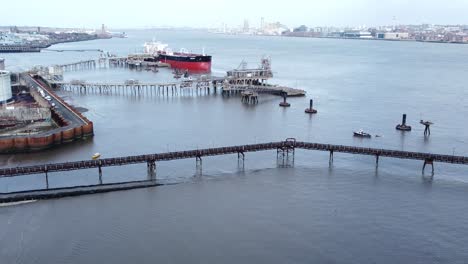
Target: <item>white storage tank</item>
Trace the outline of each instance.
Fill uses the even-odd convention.
[[[12,98],[12,90],[11,85],[10,72],[1,70],[3,71],[0,71],[0,102],[4,102]]]

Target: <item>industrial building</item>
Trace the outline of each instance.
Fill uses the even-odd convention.
[[[0,103],[2,103],[6,102],[12,98],[12,90],[11,83],[10,72],[2,70],[1,72],[0,70]]]
[[[383,33],[378,33],[377,36],[378,39],[397,40],[404,39],[408,39],[409,37],[409,33],[407,32],[385,32]]]
[[[348,32],[344,32],[343,36],[346,38],[357,38],[368,39],[373,38],[370,32],[366,31],[346,31]]]

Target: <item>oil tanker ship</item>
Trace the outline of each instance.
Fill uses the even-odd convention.
[[[156,42],[148,42],[144,44],[145,53],[153,55],[157,61],[169,64],[171,68],[183,70],[187,70],[193,72],[211,72],[211,62],[212,58],[210,55],[202,54],[197,54],[189,52],[185,49],[181,49],[180,52],[173,52],[168,46],[168,45],[160,42]]]

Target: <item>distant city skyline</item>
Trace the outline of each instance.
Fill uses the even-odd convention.
[[[245,18],[251,27],[259,27],[262,16],[267,22],[274,22],[278,21],[290,27],[294,27],[303,24],[309,26],[348,26],[352,27],[400,24],[468,24],[468,1],[462,0],[436,1],[426,0],[416,0],[412,1],[402,0],[337,0],[317,1],[291,0],[287,2],[255,1],[239,0],[235,1],[213,0],[199,0],[195,1],[173,0],[169,2],[157,0],[116,1],[98,1],[84,0],[65,3],[59,0],[43,0],[26,3],[10,1],[2,3],[2,14],[0,18],[0,25],[35,26],[56,27],[97,28],[104,23],[110,28],[141,28],[166,26],[211,28],[218,27],[224,23],[231,27],[243,26]]]

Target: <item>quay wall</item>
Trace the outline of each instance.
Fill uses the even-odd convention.
[[[83,124],[78,125],[74,125],[60,114],[56,109],[50,108],[51,116],[54,121],[59,127],[50,131],[38,134],[26,136],[21,136],[0,138],[0,154],[28,152],[44,150],[58,145],[92,137],[94,135],[93,124],[94,123],[89,120],[77,110],[68,104],[61,98],[54,93],[51,89],[49,89],[43,81],[39,81],[42,87],[62,105],[83,121]],[[44,98],[37,96],[39,101]],[[45,102],[39,102],[42,103],[47,103]]]
[[[66,128],[58,128],[51,132],[36,135],[0,138],[0,154],[13,153],[29,152],[42,150],[66,143],[72,142],[81,139],[85,139],[93,136],[93,123],[91,122],[82,126]]]

